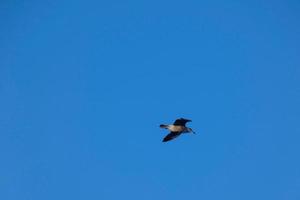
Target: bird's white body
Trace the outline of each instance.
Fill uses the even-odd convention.
[[[183,132],[185,128],[184,126],[171,125],[167,125],[167,127],[166,128],[172,132]]]
[[[183,126],[177,125],[164,125],[166,126],[162,128],[165,128],[171,131],[172,132],[186,133],[193,132],[191,128]]]

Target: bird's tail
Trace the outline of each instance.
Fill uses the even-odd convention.
[[[160,127],[160,128],[164,128],[167,129],[168,127],[168,125],[161,124]]]

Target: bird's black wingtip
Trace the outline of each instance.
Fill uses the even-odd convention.
[[[188,122],[192,122],[192,120],[184,118],[180,118],[177,120],[180,120]]]
[[[163,142],[167,142],[173,139],[173,138],[166,137],[161,141]]]

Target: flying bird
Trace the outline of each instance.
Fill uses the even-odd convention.
[[[167,129],[171,132],[166,136],[165,136],[162,142],[166,142],[171,140],[177,137],[183,133],[196,133],[190,128],[185,126],[187,122],[191,122],[191,120],[182,118],[178,118],[180,119],[176,119],[174,123],[171,125],[167,125],[161,124],[160,127],[161,128]]]

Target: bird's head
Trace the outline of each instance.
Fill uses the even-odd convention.
[[[189,133],[190,132],[194,134],[196,134],[192,129],[188,127],[187,129]]]

